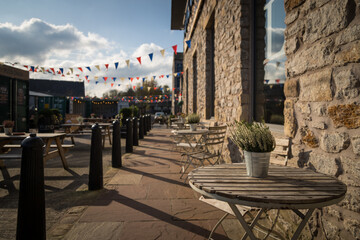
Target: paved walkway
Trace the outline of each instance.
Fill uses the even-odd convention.
[[[48,238],[53,239],[165,239],[206,239],[215,223],[222,216],[221,212],[199,201],[196,193],[179,178],[180,161],[180,154],[169,151],[171,145],[169,137],[170,130],[163,127],[155,126],[145,138],[141,140],[139,146],[134,148],[134,154],[123,154],[123,166],[120,170],[110,168],[105,175],[105,189],[97,191],[97,199],[91,201],[88,205],[71,207],[67,212],[48,232]],[[228,239],[221,225],[213,235],[214,239]]]

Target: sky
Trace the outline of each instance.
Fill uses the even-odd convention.
[[[84,79],[86,94],[92,96],[101,96],[105,92],[112,89],[123,90],[142,82],[142,78],[154,76],[160,85],[168,84],[171,88],[171,77],[165,77],[172,72],[172,64],[174,51],[172,46],[177,45],[177,51],[181,52],[183,48],[183,31],[170,31],[171,15],[171,0],[103,0],[99,1],[87,0],[36,0],[32,1],[20,0],[0,0],[0,62],[20,63],[13,66],[24,69],[23,65],[43,67],[46,69],[53,68],[57,71],[63,69],[65,77],[58,75],[38,73],[30,73],[30,78],[79,81]],[[126,60],[130,60],[130,67],[126,65]],[[141,65],[136,59],[141,56]],[[159,52],[165,48],[164,56]],[[152,62],[148,55],[153,53]],[[116,70],[114,63],[119,62]],[[85,75],[90,80],[90,84],[86,80]],[[73,68],[73,74],[67,75],[72,72],[69,68]],[[134,78],[132,83],[128,78]],[[108,70],[104,65],[109,64]],[[99,65],[100,72],[95,66]],[[166,76],[159,79],[160,75]],[[90,67],[91,71],[85,68]],[[126,79],[121,81],[121,77]],[[110,83],[114,83],[112,88]]]

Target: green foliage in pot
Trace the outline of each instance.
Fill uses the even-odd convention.
[[[250,123],[243,121],[235,121],[235,123],[230,125],[230,139],[240,148],[246,151],[251,152],[270,152],[274,150],[276,145],[275,139],[272,134],[268,127],[264,123],[254,122]]]
[[[4,128],[10,128],[14,127],[14,121],[8,120],[4,120],[2,124]]]
[[[200,118],[199,115],[195,114],[197,113],[193,113],[189,115],[188,115],[187,119],[187,123],[190,124],[195,124],[200,122]]]

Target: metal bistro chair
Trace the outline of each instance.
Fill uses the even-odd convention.
[[[259,231],[267,235],[264,239],[265,239],[269,236],[277,235],[274,237],[279,237],[280,235],[279,233],[273,230],[278,218],[279,214],[279,210],[277,210],[277,215],[270,228],[263,226],[255,222],[261,217],[263,212],[258,209],[240,205],[235,205],[238,209],[242,216],[248,215],[254,224],[254,228]],[[289,152],[291,141],[289,138],[276,138],[276,147],[272,153],[271,151],[270,164],[281,165],[286,166],[287,164]],[[208,239],[212,239],[211,237],[214,232],[224,219],[230,214],[235,216],[235,214],[227,203],[219,200],[207,198],[202,196],[198,199],[201,201],[219,209],[225,212],[225,214],[216,224],[212,230],[210,234]],[[251,212],[258,214],[255,217]]]
[[[187,159],[185,165],[184,170],[180,178],[185,174],[187,169],[191,165],[195,166],[192,161],[196,160],[199,164],[196,165],[204,166],[204,163],[207,162],[212,165],[219,163],[222,158],[222,152],[223,144],[225,139],[227,127],[226,125],[220,126],[209,127],[209,131],[205,137],[205,141],[204,146],[200,151],[187,153]]]

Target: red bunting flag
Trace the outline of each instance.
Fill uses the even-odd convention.
[[[109,78],[107,77],[103,77],[104,81],[107,82],[105,81]]]
[[[50,68],[50,69],[53,73],[55,76],[55,72],[54,68]]]
[[[90,83],[90,80],[87,80],[88,83]]]
[[[173,92],[175,89],[176,88],[173,88]]]
[[[154,90],[158,89],[156,88],[158,87],[154,87]]]
[[[176,56],[177,53],[177,45],[176,45],[172,46],[172,47]]]
[[[111,87],[115,86],[114,85],[114,83],[111,83]]]
[[[134,91],[136,87],[137,86],[133,86]]]
[[[280,79],[276,79],[276,81],[275,79],[276,83],[280,83]]]
[[[134,78],[130,78],[131,82],[132,82]]]
[[[139,79],[139,77],[135,77],[137,78],[138,81]]]
[[[75,75],[78,77],[81,75],[77,74]]]
[[[22,65],[27,69],[28,69],[28,65]]]
[[[82,72],[83,72],[82,68],[80,67],[77,68]]]
[[[141,57],[138,57],[137,59],[141,65]]]
[[[108,70],[109,64],[105,64],[106,69]]]

